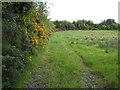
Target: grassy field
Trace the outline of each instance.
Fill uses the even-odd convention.
[[[49,41],[46,47],[43,49],[40,48],[37,53],[39,54],[33,56],[33,61],[32,59],[31,65],[28,65],[23,75],[23,79],[19,81],[18,82],[14,87],[18,88],[21,87],[26,87],[31,86],[29,87],[33,86],[28,84],[33,83],[34,83],[34,79],[38,79],[35,81],[39,83],[39,87],[59,88],[84,88],[86,83],[82,78],[83,77],[83,72],[89,71],[91,73],[102,78],[103,81],[97,82],[102,83],[104,81],[108,83],[106,84],[110,86],[108,87],[118,87],[118,54],[117,39],[118,41],[117,31],[62,31],[60,32],[56,32],[52,35],[49,37]],[[90,88],[93,88],[98,86],[93,86],[95,87],[90,86]]]
[[[91,72],[92,72],[99,75],[103,76],[104,79],[108,81],[109,84],[114,85],[111,87],[114,87],[118,85],[118,40],[117,31],[70,31],[72,32],[60,33],[62,34],[65,39],[66,37],[66,43],[68,43],[77,53],[82,59],[83,62],[90,68]]]

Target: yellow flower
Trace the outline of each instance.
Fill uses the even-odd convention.
[[[38,23],[34,22],[35,25],[38,25],[36,24]]]
[[[32,56],[29,56],[28,59],[30,61],[32,61]]]
[[[38,44],[34,46],[37,48],[38,46]]]
[[[45,45],[42,45],[42,48],[45,48]]]
[[[36,38],[35,40],[36,44],[38,44],[38,40]]]

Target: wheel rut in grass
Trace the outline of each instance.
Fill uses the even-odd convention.
[[[94,74],[89,71],[84,71],[82,74],[81,78],[84,82],[85,84],[84,88],[109,88],[109,86],[108,86],[106,81],[101,78],[101,77]]]
[[[47,86],[48,85],[40,81],[41,77],[42,79],[43,77],[42,73],[44,73],[44,70],[49,67],[46,66],[42,68],[39,67],[37,70],[38,74],[37,72],[35,76],[33,74],[33,76],[29,84],[28,83],[28,88],[46,88]],[[40,73],[41,73],[41,74],[40,75]]]
[[[27,86],[27,88],[49,88],[49,80],[51,77],[51,70],[54,70],[50,68],[52,68],[52,63],[50,59],[50,55],[51,57],[49,49],[47,49],[44,54],[44,56],[39,56],[39,52],[38,54],[38,58],[40,61],[40,63],[39,63],[37,68],[36,69],[33,73],[32,77]],[[41,58],[43,59],[40,59]]]
[[[109,84],[108,86],[106,79],[105,81],[102,76],[97,76],[99,75],[94,74],[91,72],[89,67],[85,64],[84,63],[83,61],[84,57],[78,54],[77,51],[75,51],[71,45],[70,45],[74,52],[80,57],[82,61],[81,62],[84,69],[82,75],[81,74],[81,79],[84,81],[85,85],[83,88],[110,88]]]

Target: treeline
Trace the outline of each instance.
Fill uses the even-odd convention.
[[[22,73],[24,73],[24,69],[26,68],[26,65],[30,64],[32,60],[32,55],[34,55],[38,47],[42,48],[40,49],[44,48],[47,43],[48,37],[53,31],[54,29],[54,24],[46,18],[48,17],[47,12],[46,3],[40,2],[39,3],[33,2],[2,2],[2,87],[5,88],[12,88],[16,82],[22,78]]]
[[[64,20],[65,21],[59,21],[57,20],[52,22],[55,24],[55,25],[57,29],[62,30],[118,30],[118,23],[116,23],[114,19],[109,19],[105,20],[98,24],[96,24],[89,20],[88,21],[86,20],[81,20],[73,21],[72,23],[68,21]]]

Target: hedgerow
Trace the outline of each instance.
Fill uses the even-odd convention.
[[[38,3],[32,2],[2,2],[2,47],[2,76],[3,88],[10,88],[17,82],[18,78],[22,78],[21,73],[23,73],[26,66],[28,64],[32,61],[32,55],[35,54],[35,49],[39,47],[43,47],[44,48],[47,43],[48,37],[53,31],[54,27],[54,26],[47,18],[47,13],[46,4],[42,2]]]
[[[59,21],[57,20],[53,22],[55,25],[57,29],[62,30],[118,30],[118,26],[119,24],[114,21],[116,20],[112,19],[109,19],[105,20],[100,23],[96,24],[94,23],[90,20],[86,21],[88,20],[81,20],[73,21],[72,23],[68,21],[64,20],[63,21]]]

